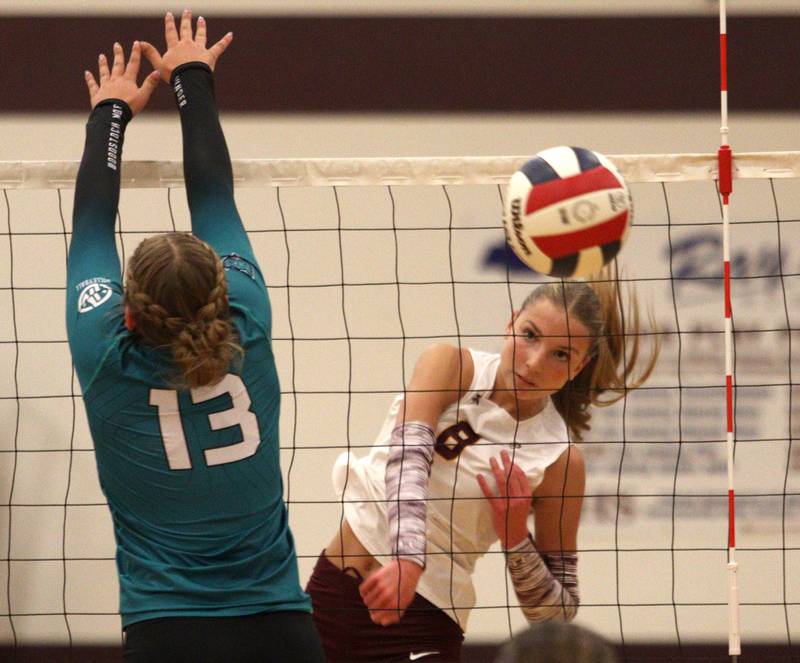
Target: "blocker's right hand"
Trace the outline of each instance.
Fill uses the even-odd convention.
[[[141,43],[143,53],[155,70],[159,72],[163,81],[169,84],[171,80],[172,72],[181,65],[190,62],[205,62],[213,71],[217,61],[233,40],[233,33],[229,32],[210,48],[206,49],[206,23],[203,17],[198,17],[196,31],[193,37],[192,30],[192,15],[190,10],[185,9],[181,17],[180,33],[177,29],[173,15],[170,11],[165,15],[165,38],[167,49],[163,55],[151,44],[147,42]]]

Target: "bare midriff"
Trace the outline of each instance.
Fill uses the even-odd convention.
[[[333,565],[351,575],[358,575],[365,578],[381,566],[358,539],[345,519],[338,529],[334,537],[325,549],[325,555]]]

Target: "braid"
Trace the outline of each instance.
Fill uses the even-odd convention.
[[[186,324],[172,343],[173,358],[180,374],[189,387],[203,386],[217,382],[226,374],[234,357],[241,352],[236,342],[235,331],[229,316],[227,292],[227,283],[221,259],[214,254],[216,271],[214,287],[209,291],[207,302],[197,312],[195,320]],[[206,248],[213,253],[210,247]]]
[[[208,321],[216,320],[221,315],[228,315],[227,282],[222,262],[218,256],[214,255],[216,272],[214,287],[209,291],[207,303],[200,308],[197,313],[198,319]]]
[[[134,332],[145,344],[170,349],[175,369],[171,381],[178,387],[193,388],[217,383],[228,372],[235,357],[243,355],[229,311],[225,271],[221,260],[210,246],[190,234],[170,233],[143,240],[131,258],[126,277],[125,300],[135,322]]]
[[[129,267],[126,280],[125,297],[125,302],[136,320],[139,334],[153,345],[160,346],[164,344],[168,338],[165,333],[170,317],[165,308],[155,303],[147,293],[141,290]]]

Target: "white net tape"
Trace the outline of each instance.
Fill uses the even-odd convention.
[[[234,161],[234,176],[237,187],[289,186],[327,186],[504,184],[518,167],[531,157],[490,157],[408,158],[241,160]],[[717,158],[715,154],[668,154],[664,155],[608,155],[621,173],[629,183],[690,181],[715,179],[717,172]],[[79,162],[12,161],[0,163],[0,188],[68,188],[74,185]],[[800,152],[737,154],[734,159],[734,178],[762,179],[800,177]],[[183,183],[182,161],[127,161],[122,172],[122,187],[127,188],[145,188],[173,186]]]

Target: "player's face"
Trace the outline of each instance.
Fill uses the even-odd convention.
[[[541,298],[517,313],[508,327],[506,340],[503,346],[493,400],[516,416],[523,418],[537,413],[545,406],[547,398],[561,389],[568,380],[575,377],[587,363],[591,339],[585,326],[573,316],[568,316],[563,307],[557,306],[547,299]]]

